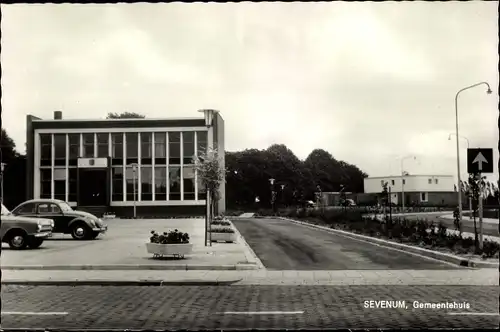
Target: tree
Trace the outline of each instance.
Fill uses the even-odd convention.
[[[106,118],[107,119],[126,119],[141,118],[145,118],[145,116],[134,112],[129,112],[115,113],[109,112]]]
[[[476,217],[478,215],[479,199],[482,199],[481,195],[484,190],[486,186],[485,182],[486,177],[484,176],[481,177],[476,174],[469,174],[468,182],[469,184],[470,192],[472,196],[472,203],[474,226],[474,234],[476,253],[480,253],[480,249],[478,243],[479,244],[477,228]]]
[[[13,139],[8,134],[6,130],[2,127],[1,131],[0,144],[0,162],[6,164],[2,175],[3,179],[4,193],[8,193],[6,196],[1,198],[6,207],[11,208],[15,207],[26,199],[25,183],[26,179],[26,160],[25,156],[16,151],[16,145]]]
[[[198,173],[198,177],[201,179],[202,185],[206,188],[207,196],[209,203],[209,214],[207,217],[206,224],[210,225],[214,212],[214,203],[220,198],[220,186],[224,179],[227,171],[226,168],[221,167],[221,157],[216,149],[209,148],[205,151],[199,151],[199,155],[194,157],[195,167]],[[209,231],[208,226],[205,232]]]
[[[1,158],[2,162],[8,164],[20,155],[16,150],[16,145],[12,138],[10,137],[4,128],[2,128],[1,131],[0,143],[1,153]]]

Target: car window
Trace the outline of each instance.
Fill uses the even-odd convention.
[[[56,204],[52,203],[42,203],[38,205],[38,213],[42,213],[40,214],[47,213],[61,213],[61,211],[59,207]]]
[[[36,212],[36,205],[33,203],[28,203],[20,207],[16,210],[16,214],[35,214]]]
[[[2,204],[1,207],[1,215],[6,215],[10,214],[9,210]]]

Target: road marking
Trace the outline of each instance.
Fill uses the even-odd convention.
[[[490,313],[472,312],[451,312],[447,314],[450,315],[464,315],[487,316],[500,316],[500,314],[498,313]]]
[[[240,315],[278,315],[282,314],[286,315],[295,314],[302,314],[305,312],[303,311],[265,311],[245,312],[233,312],[227,311],[229,312],[223,312],[223,314]]]
[[[66,312],[6,312],[2,311],[1,314],[2,315],[67,315],[70,313]]]

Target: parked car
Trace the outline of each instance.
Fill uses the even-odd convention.
[[[54,220],[55,225],[52,232],[56,233],[71,234],[74,239],[81,240],[87,240],[94,239],[100,234],[107,231],[107,225],[103,224],[101,219],[87,212],[74,210],[67,202],[61,200],[51,199],[34,199],[25,202],[16,207],[11,213],[19,216],[25,216],[41,218],[49,218]]]
[[[35,249],[40,247],[45,239],[51,236],[51,233],[54,226],[54,221],[41,218],[34,218],[15,216],[2,204],[1,207],[1,224],[0,235],[2,243],[8,243],[11,249],[18,250],[28,247]]]

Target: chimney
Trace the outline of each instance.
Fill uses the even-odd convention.
[[[61,120],[62,118],[62,111],[55,111],[54,114],[54,120]]]

